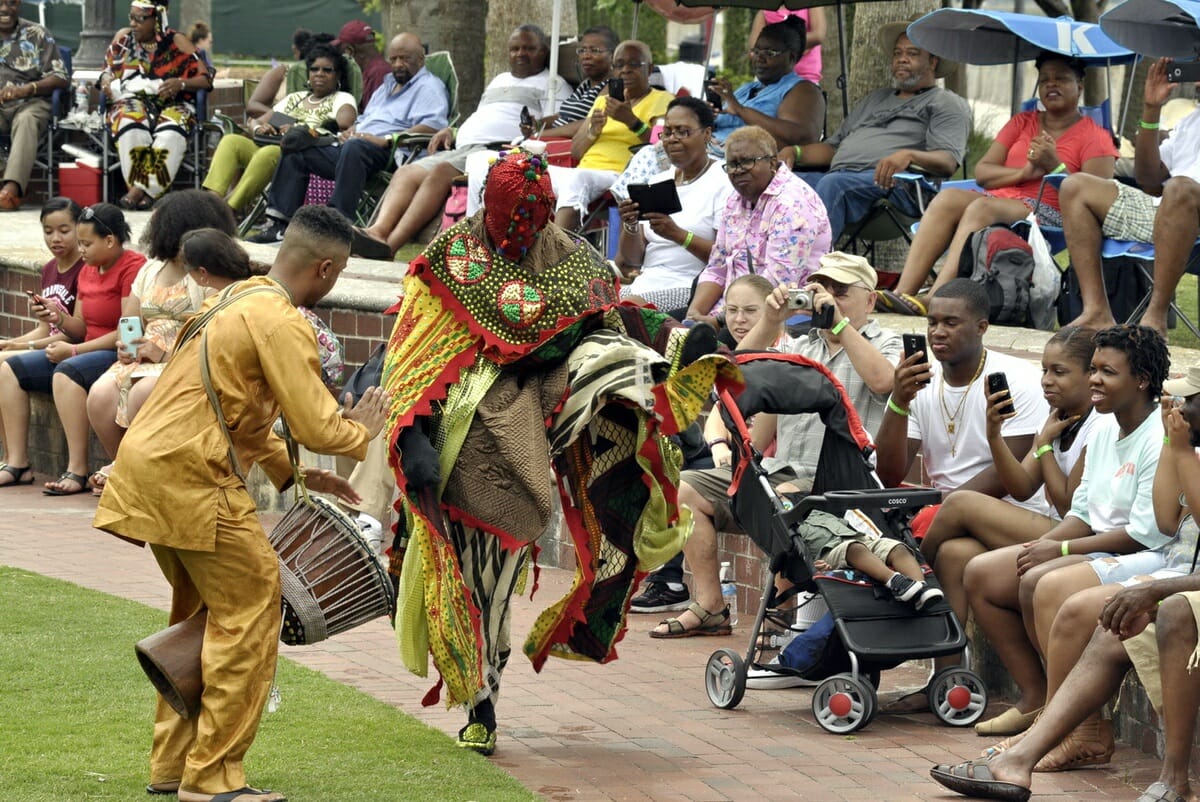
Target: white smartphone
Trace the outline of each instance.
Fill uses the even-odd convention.
[[[134,340],[143,338],[142,322],[139,316],[132,316],[130,317],[120,317],[118,330],[120,339],[126,346],[135,360],[137,357],[137,345],[133,344]]]

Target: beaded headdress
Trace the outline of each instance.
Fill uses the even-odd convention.
[[[501,254],[512,261],[520,261],[553,216],[556,199],[551,183],[544,154],[522,149],[501,152],[489,170],[483,194],[485,213],[485,226],[494,245]]]

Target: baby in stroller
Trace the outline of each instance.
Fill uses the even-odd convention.
[[[911,550],[901,541],[882,536],[868,517],[857,511],[850,511],[858,526],[853,528],[845,519],[821,510],[813,510],[804,521],[796,525],[795,533],[802,541],[814,570],[824,572],[852,568],[885,585],[896,600],[911,603],[918,611],[945,596],[937,585],[925,583],[923,570]]]

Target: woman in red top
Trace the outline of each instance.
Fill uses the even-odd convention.
[[[70,340],[50,343],[44,350],[17,354],[0,365],[0,407],[3,411],[4,441],[8,463],[0,464],[0,487],[31,482],[27,444],[30,406],[29,392],[52,393],[68,442],[68,467],[57,480],[45,484],[45,495],[70,495],[86,490],[89,426],[86,409],[87,389],[116,359],[117,328],[122,305],[145,258],[142,254],[123,248],[131,233],[120,209],[110,204],[98,204],[84,210],[77,226],[77,240],[86,264],[79,275],[74,315],[64,315],[57,307],[35,303],[32,309],[40,320],[60,328]]]
[[[1038,70],[1038,96],[1046,110],[1022,112],[1010,119],[975,168],[975,179],[984,192],[950,189],[939,192],[922,218],[896,288],[880,293],[879,303],[891,312],[924,316],[927,311],[916,297],[938,258],[946,252],[946,265],[934,282],[931,293],[957,276],[957,261],[971,234],[993,224],[1011,224],[1023,219],[1034,209],[1044,176],[1053,173],[1087,172],[1102,178],[1113,178],[1117,153],[1110,133],[1079,112],[1085,66],[1083,61],[1044,51],[1035,62]],[[1062,226],[1056,190],[1048,184],[1038,207],[1038,222],[1043,225]]]

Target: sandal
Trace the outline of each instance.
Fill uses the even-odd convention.
[[[988,759],[1008,750],[1015,746],[1022,740],[1029,730],[1023,732],[1011,735],[992,745],[981,751],[980,756]]]
[[[99,497],[102,493],[105,485],[110,476],[113,467],[113,463],[109,463],[98,470],[91,475],[88,480],[88,485],[91,487],[93,495]]]
[[[1086,721],[1075,728],[1034,766],[1033,772],[1052,772],[1065,771],[1092,765],[1103,765],[1110,762],[1115,749],[1111,722],[1106,719],[1101,718]]]
[[[917,297],[906,293],[897,293],[891,290],[881,290],[878,294],[878,300],[887,311],[897,314],[923,317],[927,315],[926,307]]]
[[[33,483],[34,477],[32,473],[31,466],[17,467],[11,466],[6,463],[0,463],[0,472],[6,472],[12,477],[11,481],[0,484],[0,488],[10,487]],[[28,481],[25,480],[28,475]]]
[[[78,494],[84,492],[87,488],[87,477],[72,472],[68,470],[63,472],[54,482],[47,483],[42,494],[49,496],[65,496]],[[75,483],[75,489],[63,489],[63,485],[68,482]]]
[[[966,796],[983,799],[1010,800],[1014,802],[1025,802],[1031,797],[1031,789],[1012,783],[995,779],[986,760],[979,759],[954,765],[938,765],[932,768],[930,772],[932,778],[944,787]]]
[[[651,638],[662,639],[673,639],[698,636],[727,636],[732,634],[732,628],[730,624],[730,611],[727,606],[718,612],[711,612],[706,610],[694,601],[687,609],[701,621],[699,625],[690,629],[686,628],[678,618],[665,619],[659,624],[668,626],[666,632],[651,630],[649,634]]]
[[[1187,802],[1187,799],[1165,783],[1161,781],[1156,781],[1147,788],[1134,802]]]
[[[146,786],[146,792],[151,795],[177,795],[181,783],[178,779],[174,781],[168,781],[151,783]]]
[[[1031,727],[1043,708],[1041,707],[1028,713],[1021,712],[1014,706],[1007,709],[999,715],[987,720],[975,724],[974,729],[977,735],[984,736],[1010,736],[1018,734]]]

